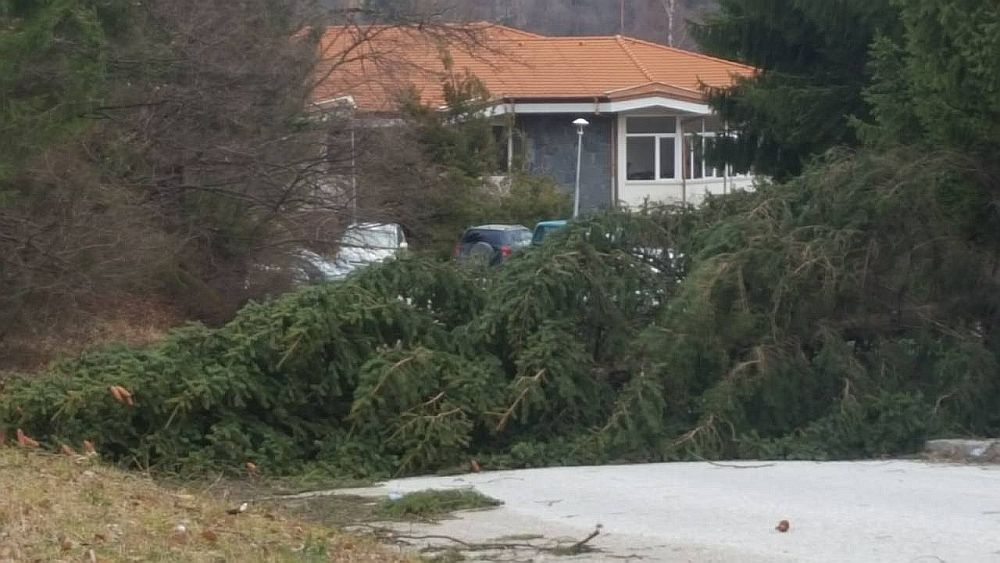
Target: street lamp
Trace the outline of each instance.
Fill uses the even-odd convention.
[[[582,140],[585,127],[589,125],[588,121],[582,118],[579,118],[573,121],[573,125],[577,127],[578,141],[577,161],[576,172],[573,218],[577,218],[579,214],[580,194],[580,178],[582,151]]]

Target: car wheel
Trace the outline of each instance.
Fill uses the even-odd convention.
[[[493,263],[496,253],[492,246],[485,242],[480,241],[474,244],[470,247],[467,253],[467,258],[468,262],[475,265],[484,267]]]

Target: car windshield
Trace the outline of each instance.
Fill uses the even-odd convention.
[[[341,246],[346,247],[369,248],[381,248],[394,249],[399,246],[396,233],[390,230],[375,228],[350,228],[343,236]]]

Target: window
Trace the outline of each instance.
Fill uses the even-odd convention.
[[[631,117],[627,119],[627,133],[634,134],[674,134],[676,131],[676,123],[674,117]]]
[[[632,181],[672,180],[677,178],[675,157],[676,151],[676,117],[626,117],[626,179]]]
[[[659,164],[660,178],[676,178],[675,163],[675,139],[671,137],[664,137],[659,139],[659,155],[660,153]]]
[[[653,137],[629,137],[627,140],[626,152],[627,162],[627,180],[655,180],[655,175],[656,164],[655,153],[656,139]]]
[[[495,151],[493,172],[497,174],[506,174],[518,169],[523,165],[524,151],[524,133],[511,125],[493,125],[492,129]]]
[[[509,158],[508,135],[508,128],[501,125],[493,125],[492,130],[495,151],[494,164],[494,168],[493,172],[505,172],[509,171]]]
[[[398,230],[393,227],[380,225],[357,225],[349,228],[344,234],[341,241],[341,246],[346,247],[384,249],[393,249],[398,248],[401,241]]]
[[[525,229],[525,230],[518,229],[516,230],[508,231],[505,238],[510,246],[517,247],[522,247],[530,245],[532,240],[533,234],[530,230]]]
[[[474,244],[480,242],[485,242],[494,245],[499,245],[499,234],[495,231],[485,230],[469,229],[463,236],[460,242],[463,244]]]
[[[715,130],[718,129],[718,124],[712,118],[697,118],[684,121],[682,125],[684,136],[684,176],[687,179],[718,178],[725,176],[723,168],[714,166],[706,159],[706,154],[716,134]]]

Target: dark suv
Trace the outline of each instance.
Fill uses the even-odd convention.
[[[501,225],[497,224],[477,226],[467,229],[454,250],[454,257],[459,260],[466,261],[473,261],[493,265],[500,263],[509,257],[516,251],[530,245],[532,238],[532,231],[521,225]]]

